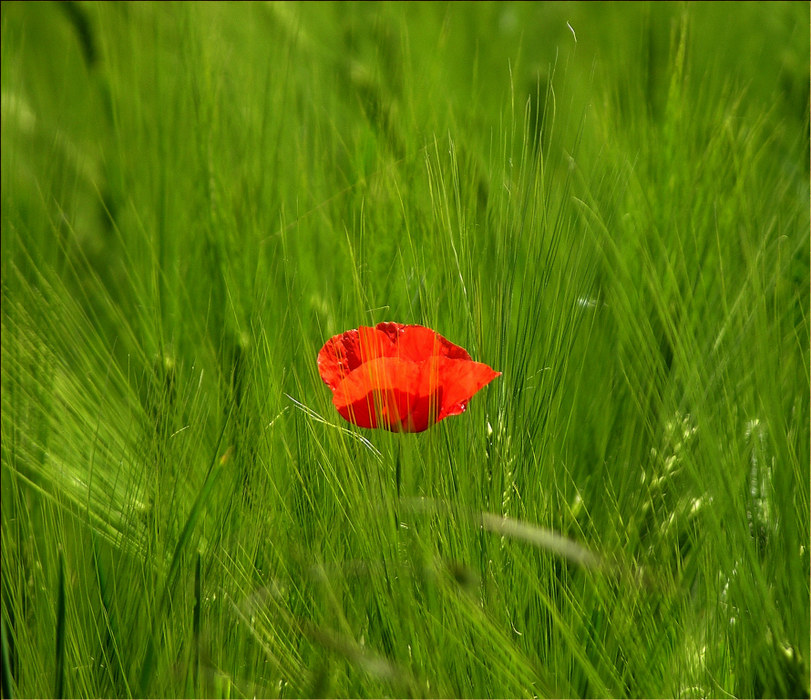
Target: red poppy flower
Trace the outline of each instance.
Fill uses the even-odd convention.
[[[333,392],[333,402],[341,416],[353,424],[366,428],[383,428],[396,432],[420,432],[446,417],[463,413],[472,396],[500,374],[485,364],[473,361],[466,351],[425,326],[381,323],[374,327],[361,327],[332,337],[321,349],[317,358],[320,376]]]

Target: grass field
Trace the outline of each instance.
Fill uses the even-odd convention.
[[[2,3],[2,693],[4,697],[809,697],[809,8],[807,3],[249,3]],[[315,355],[332,334],[385,320],[427,325],[503,374],[473,398],[466,412],[417,434],[364,430],[342,420],[318,374]]]

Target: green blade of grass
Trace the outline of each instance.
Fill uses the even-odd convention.
[[[56,612],[55,641],[55,661],[54,698],[64,698],[65,674],[66,598],[65,591],[64,554],[60,551],[58,557],[57,603]]]
[[[11,700],[14,698],[13,685],[13,679],[8,650],[8,645],[6,632],[5,615],[0,618],[0,660],[2,663],[2,687],[3,697]]]
[[[166,576],[166,580],[156,613],[152,619],[152,633],[150,634],[139,680],[139,696],[145,696],[153,678],[156,646],[159,627],[164,623],[164,617],[173,591],[176,585],[181,563],[182,553],[189,543],[194,529],[225,465],[230,461],[232,449],[228,449],[225,454],[220,455],[220,449],[230,420],[230,412],[224,421],[214,449],[214,454],[209,466],[205,480],[191,508],[177,541]]]

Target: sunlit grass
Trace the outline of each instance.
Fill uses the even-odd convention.
[[[429,696],[704,697],[809,696],[809,320],[808,11],[794,4],[475,4],[2,4],[2,677],[3,696]],[[468,410],[418,435],[359,430],[340,419],[315,366],[318,348],[336,332],[389,320],[427,325],[504,374],[472,398]]]

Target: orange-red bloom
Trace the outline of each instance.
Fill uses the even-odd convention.
[[[340,415],[353,424],[366,428],[384,428],[391,431],[420,432],[446,417],[463,413],[472,396],[500,374],[485,364],[473,361],[466,351],[425,326],[381,323],[374,327],[361,327],[332,337],[321,349],[317,358],[320,376],[333,392],[333,401]]]

